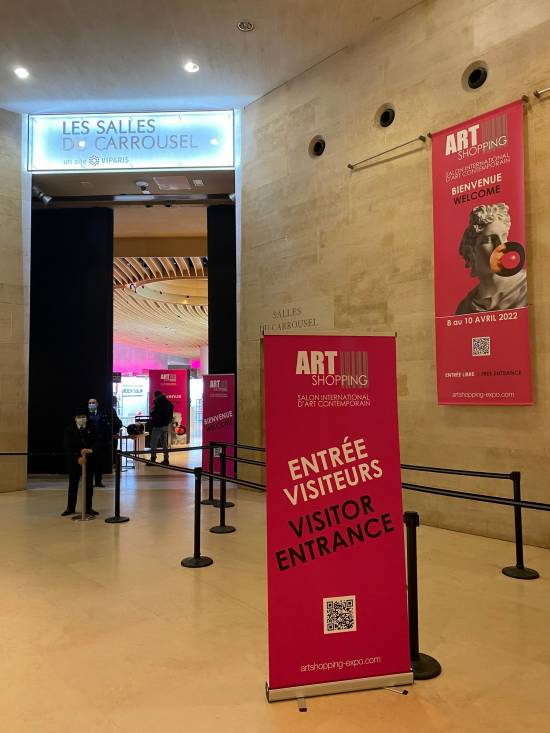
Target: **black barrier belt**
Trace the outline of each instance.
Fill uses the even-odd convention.
[[[190,474],[194,473],[195,469],[193,468],[176,466],[172,465],[162,464],[156,463],[148,459],[139,456],[144,452],[140,452],[136,454],[131,452],[119,452],[120,455],[130,458],[135,461],[159,467],[160,468],[177,472]]]
[[[0,452],[0,456],[27,456],[34,457],[61,456],[66,457],[68,452],[64,451],[62,452]],[[186,452],[198,450],[212,450],[212,445],[201,445],[199,446],[192,446],[177,448],[168,448],[167,452]],[[137,454],[148,454],[153,451],[150,449],[146,449],[142,451],[115,451],[123,455],[131,457]],[[165,450],[161,448],[155,452],[162,452]],[[129,436],[121,436],[125,438]]]
[[[68,452],[30,452],[1,452],[0,456],[25,456],[36,457],[34,456],[42,457],[46,457],[50,456],[52,457],[57,456],[61,456],[66,457]]]
[[[537,510],[550,511],[550,504],[522,500],[518,501],[504,497],[498,497],[468,492],[462,492],[419,485],[406,483],[402,483],[402,489],[417,491],[424,493],[430,493],[457,498],[481,501],[487,503],[492,503]],[[206,472],[202,472],[203,477],[211,477],[215,479],[224,480],[235,484],[262,490],[266,492],[266,486],[264,485],[214,473]],[[161,466],[164,468],[171,468],[168,466]]]
[[[520,500],[520,501],[503,497],[499,497],[469,492],[464,492],[452,490],[406,483],[402,483],[402,487],[407,490],[411,490],[423,493],[429,493],[451,497],[455,498],[459,498],[488,503],[500,504],[528,509],[532,509],[546,511],[550,511],[550,504]]]
[[[229,460],[233,462],[263,467],[267,466],[265,461],[257,461],[252,459],[248,459],[230,456],[226,454],[225,456],[226,460]]]
[[[460,475],[484,478],[504,479],[511,480],[513,479],[513,473],[504,473],[486,472],[466,470],[412,465],[413,464],[401,464],[401,469],[405,470],[420,471],[433,473],[437,473],[453,475]]]
[[[210,477],[226,481],[232,483],[260,490],[266,492],[266,486],[258,483],[247,481],[243,479],[239,479],[234,477],[224,476],[215,473],[211,474],[203,471],[202,476],[206,477]]]
[[[266,449],[262,447],[245,445],[246,444],[229,443],[218,441],[213,441],[210,445],[216,446],[220,446],[231,447],[235,448],[260,452],[265,452]]]
[[[201,445],[197,446],[191,446],[176,448],[166,448],[167,452],[186,452],[198,450],[207,450],[211,449],[211,445]],[[152,452],[152,448],[150,448],[139,451],[116,451],[122,453],[123,455],[127,452],[133,454],[148,454]],[[164,448],[158,448],[154,451],[157,453],[164,452]],[[121,436],[125,438],[129,436]]]

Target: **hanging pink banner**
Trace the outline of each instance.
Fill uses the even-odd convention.
[[[405,574],[394,338],[287,335],[264,337],[266,447],[269,656],[268,700],[296,697],[297,688],[303,694],[316,694],[413,682],[410,667]]]
[[[150,409],[152,409],[154,398],[154,394],[157,390],[163,393],[174,406],[174,419],[178,422],[178,426],[182,426],[186,429],[186,434],[189,435],[189,391],[188,387],[189,379],[189,371],[186,369],[168,370],[170,369],[158,370],[151,370],[149,372],[149,393]]]
[[[432,155],[437,379],[439,404],[515,405],[532,404],[525,253],[523,102],[518,101],[434,134]]]
[[[231,374],[203,375],[203,409],[202,432],[202,444],[207,445],[212,441],[216,442],[235,443],[235,375]],[[230,460],[226,460],[226,476],[236,476],[235,463]],[[205,471],[209,471],[209,450],[202,450],[202,466]],[[219,458],[215,453],[214,462],[214,472],[219,473],[221,467]],[[226,456],[234,456],[233,448],[226,448]]]

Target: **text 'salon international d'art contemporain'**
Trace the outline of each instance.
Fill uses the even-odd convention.
[[[439,404],[502,405],[532,405],[525,252],[523,101],[518,101],[434,134],[432,156],[437,376]]]
[[[272,701],[296,697],[412,683],[409,651],[398,429],[394,338],[309,335],[264,336],[266,447],[269,657],[268,699]]]

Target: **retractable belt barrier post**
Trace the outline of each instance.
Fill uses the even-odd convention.
[[[523,550],[522,515],[522,511],[520,506],[514,506],[515,534],[516,556],[516,566],[508,566],[502,569],[502,573],[507,576],[519,579],[525,579],[527,580],[539,578],[539,574],[536,570],[524,567]],[[511,473],[513,484],[514,501],[521,501],[521,473],[518,471]]]
[[[81,467],[81,514],[72,517],[72,521],[90,521],[96,518],[94,516],[86,513],[87,493],[87,455],[92,453],[92,449],[83,448],[81,451],[81,457],[77,460]]]
[[[121,481],[122,459],[121,452],[117,451],[115,455],[115,511],[114,515],[105,519],[105,523],[121,523],[130,522],[129,517],[123,516],[120,515],[120,485]]]
[[[411,663],[415,679],[423,680],[433,678],[441,674],[441,666],[435,658],[419,652],[418,603],[417,554],[416,529],[419,525],[419,516],[417,512],[406,511],[404,515],[404,522],[406,526],[407,542],[407,584],[409,628]]]
[[[225,511],[227,506],[234,506],[233,502],[226,502],[226,459],[225,446],[222,446],[220,458],[220,470],[221,474],[220,481],[220,500],[216,506],[219,506],[220,512],[220,522],[218,526],[211,527],[210,532],[222,534],[235,532],[235,526],[225,525]]]
[[[181,561],[181,566],[189,568],[197,568],[209,566],[214,562],[212,558],[201,555],[200,538],[201,514],[201,500],[202,478],[202,468],[198,467],[193,470],[195,478],[195,491],[194,514],[194,551],[193,556],[185,558]]]
[[[208,474],[209,472],[208,481],[208,498],[201,501],[202,505],[212,505],[215,503],[213,494],[214,468],[214,444],[211,440],[209,443],[209,463]]]
[[[227,454],[226,452],[227,448],[227,444],[213,443],[215,447],[214,450],[219,449],[220,453],[220,495],[218,499],[213,501],[213,505],[217,508],[220,508],[220,504],[222,500],[221,494],[222,490],[222,482],[224,485],[223,489],[224,493],[223,501],[224,503],[224,508],[231,508],[235,506],[234,502],[226,501],[225,484],[222,478],[226,476]]]
[[[538,502],[522,501],[521,496],[521,474],[518,470],[508,474],[502,473],[453,469],[402,464],[402,468],[408,470],[452,475],[456,475],[505,480],[511,480],[513,484],[513,499],[497,496],[453,490],[407,483],[402,483],[402,488],[424,493],[508,506],[514,506],[516,565],[503,568],[502,573],[509,577],[527,580],[535,579],[540,577],[538,571],[524,567],[523,556],[522,507],[532,509],[544,511],[550,511],[550,504]]]

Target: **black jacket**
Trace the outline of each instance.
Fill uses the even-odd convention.
[[[155,398],[153,408],[151,412],[151,423],[152,427],[164,427],[170,424],[173,418],[173,404],[167,399],[165,395],[162,394]]]
[[[97,451],[101,448],[101,443],[98,439],[97,433],[93,424],[88,421],[85,428],[81,430],[78,427],[74,421],[67,426],[64,432],[64,448],[67,455],[67,462],[70,467],[80,455],[83,448],[89,448],[93,451]]]
[[[88,411],[87,418],[87,425],[92,425],[95,429],[98,442],[98,445],[107,445],[111,443],[112,439],[112,430],[111,421],[105,413],[98,411],[95,414]]]
[[[115,408],[113,406],[112,415],[112,431],[113,435],[117,435],[122,427],[123,424],[118,415]]]

